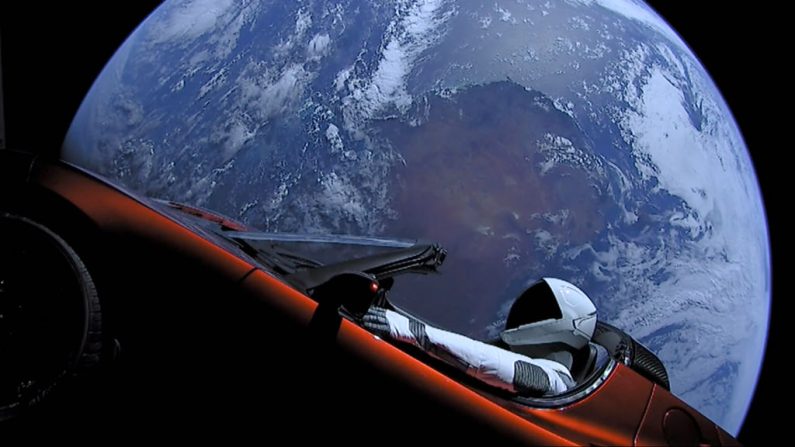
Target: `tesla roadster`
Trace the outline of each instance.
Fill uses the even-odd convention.
[[[420,351],[383,340],[363,328],[360,317],[374,303],[388,307],[390,289],[405,275],[434,274],[448,254],[436,244],[381,238],[263,233],[210,211],[178,203],[142,197],[70,164],[6,150],[0,156],[0,431],[22,435],[84,433],[90,436],[167,436],[198,439],[210,435],[304,442],[342,442],[358,444],[409,442],[494,442],[544,445],[736,445],[732,436],[670,393],[665,368],[655,356],[618,328],[600,322],[593,343],[602,345],[610,355],[600,361],[592,349],[575,361],[572,373],[578,386],[561,395],[543,398],[512,395],[480,383]],[[296,246],[321,247],[314,256]]]

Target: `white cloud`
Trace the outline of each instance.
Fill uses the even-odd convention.
[[[436,43],[441,32],[439,29],[451,15],[452,11],[444,11],[444,0],[420,0],[407,7],[406,2],[401,2],[398,6],[403,8],[395,22],[391,23],[388,28],[386,42],[382,47],[380,60],[370,79],[347,83],[353,90],[349,96],[345,98],[346,110],[346,127],[354,129],[361,118],[369,118],[390,105],[394,105],[400,110],[405,110],[411,105],[412,100],[406,89],[406,80],[416,60],[423,52]]]
[[[347,178],[338,175],[333,171],[322,178],[321,183],[323,188],[321,193],[323,198],[320,202],[325,207],[336,213],[338,212],[347,217],[350,217],[357,221],[364,221],[367,217],[367,209],[364,204],[365,202],[358,187],[354,186]]]
[[[614,12],[624,17],[644,24],[666,36],[672,42],[685,49],[688,47],[685,44],[672,28],[658,15],[650,8],[643,3],[632,0],[570,0],[570,2],[584,4],[590,6],[595,4]]]
[[[283,113],[296,101],[300,98],[310,75],[305,71],[302,64],[294,64],[287,66],[276,78],[271,78],[271,73],[267,71],[263,74],[258,73],[257,67],[249,67],[254,74],[249,77],[245,77],[239,80],[238,84],[242,102],[246,110],[254,116],[261,122],[269,119],[277,114]]]
[[[329,124],[325,133],[327,139],[331,145],[332,153],[343,151],[344,147],[342,140],[339,134],[339,130],[337,126],[333,124]]]
[[[209,32],[216,29],[218,23],[222,22],[231,8],[238,5],[232,0],[191,0],[170,4],[164,13],[163,17],[157,24],[152,35],[156,42],[171,42],[175,40],[192,40]]]
[[[517,23],[516,19],[512,17],[512,16],[511,12],[506,9],[504,9],[495,4],[494,6],[494,10],[498,13],[500,14],[500,20],[504,22],[512,23],[513,24]]]
[[[350,66],[346,68],[339,71],[336,76],[334,83],[335,91],[338,92],[344,88],[347,81],[350,76],[354,66]]]
[[[307,31],[312,26],[312,18],[310,13],[304,9],[300,9],[296,15],[294,31],[285,41],[283,41],[274,48],[277,55],[283,55],[291,51],[296,44],[302,40]]]
[[[307,46],[307,55],[308,59],[313,60],[318,60],[327,54],[329,50],[330,39],[329,35],[324,33],[325,34],[316,34],[310,41]]]

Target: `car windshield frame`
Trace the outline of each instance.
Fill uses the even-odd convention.
[[[416,273],[425,274],[435,272],[445,259],[446,251],[437,244],[424,243],[414,240],[382,237],[291,233],[271,233],[254,231],[242,224],[232,221],[213,211],[165,200],[151,199],[178,220],[211,240],[222,241],[223,245],[234,250],[236,254],[243,255],[281,280],[300,291],[307,293],[337,274],[350,271],[360,271],[379,279],[389,279],[402,273]],[[306,243],[322,245],[337,244],[386,249],[382,252],[362,257],[344,258],[334,262],[320,262],[284,246],[298,243]],[[272,243],[268,247],[261,243]]]

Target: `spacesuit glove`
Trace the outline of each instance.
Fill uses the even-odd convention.
[[[372,332],[383,338],[388,338],[417,346],[421,345],[411,329],[412,325],[416,327],[420,323],[416,320],[393,311],[377,307],[371,307],[363,317],[363,325]]]
[[[386,316],[386,310],[379,307],[370,307],[363,317],[362,321],[365,328],[366,328],[375,334],[383,338],[390,336],[390,327],[389,322]]]

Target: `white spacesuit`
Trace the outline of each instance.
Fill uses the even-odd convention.
[[[364,326],[382,337],[412,345],[488,384],[520,395],[537,396],[550,396],[563,393],[576,385],[569,371],[573,354],[588,345],[596,326],[596,308],[581,290],[569,283],[552,278],[544,278],[528,289],[513,305],[508,317],[505,330],[500,334],[502,341],[510,350],[505,349],[431,326],[412,317],[395,311],[374,307],[369,310],[363,319]]]

